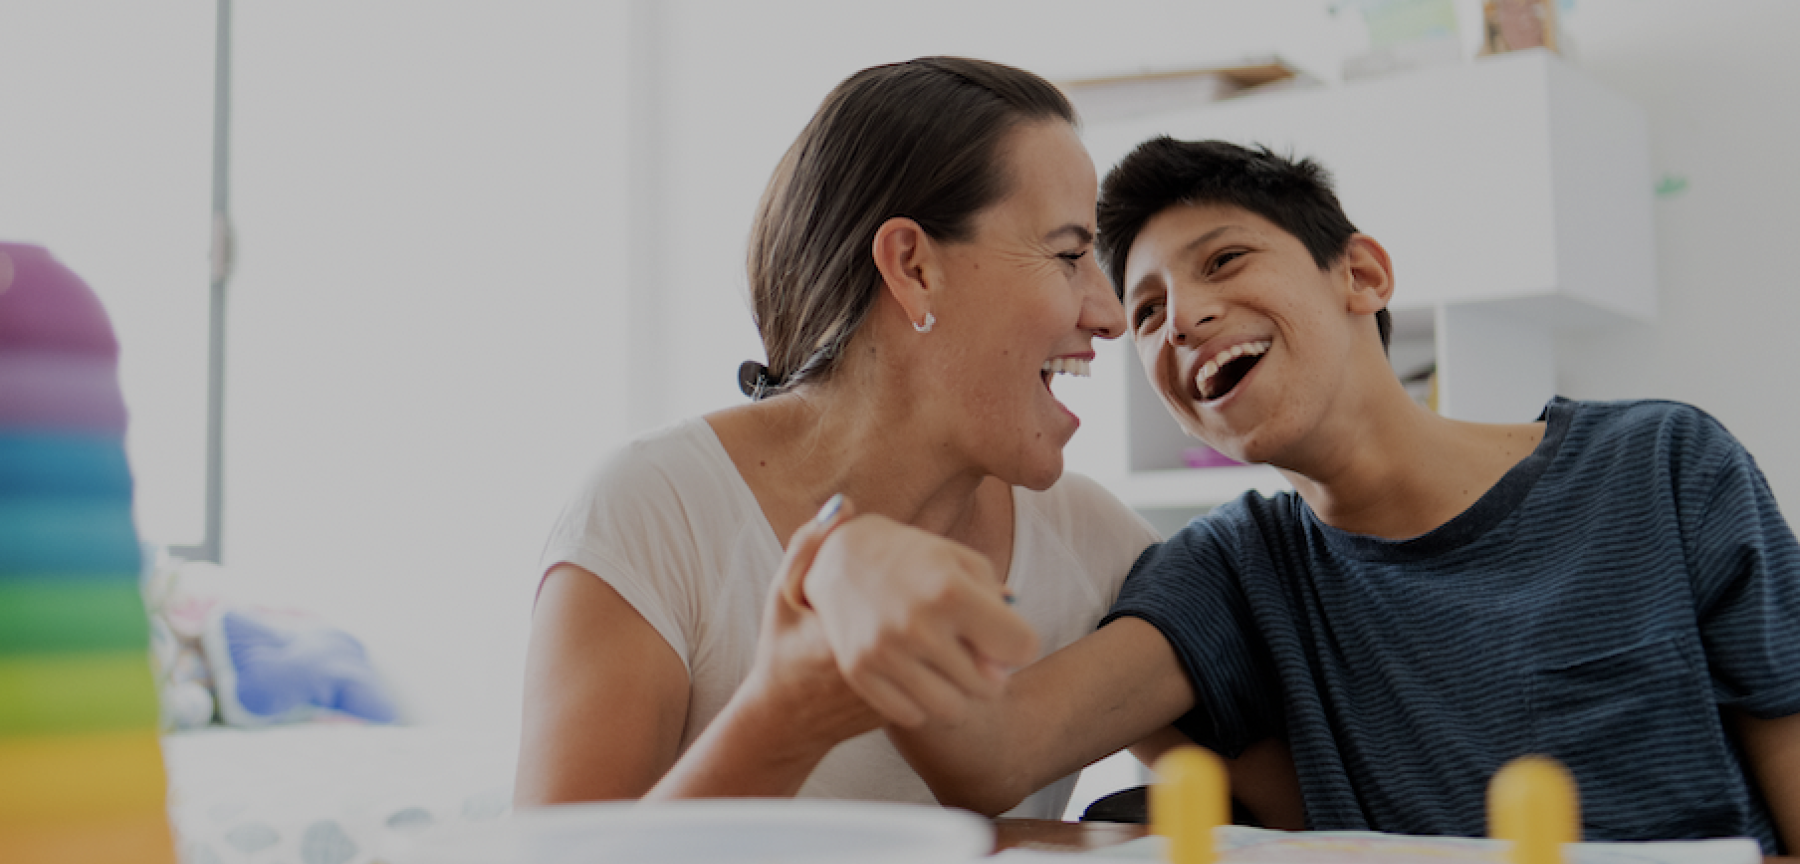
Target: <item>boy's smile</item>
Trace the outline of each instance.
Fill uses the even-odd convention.
[[[1321,270],[1300,240],[1254,212],[1228,205],[1174,205],[1151,218],[1132,242],[1125,271],[1126,310],[1134,341],[1151,381],[1183,429],[1232,457],[1251,462],[1279,461],[1287,444],[1298,441],[1341,388],[1351,342],[1350,272],[1341,266]]]
[[[1272,340],[1252,340],[1236,344],[1221,350],[1211,358],[1206,360],[1191,377],[1194,384],[1194,396],[1201,401],[1213,401],[1223,398],[1245,378],[1273,345]]]

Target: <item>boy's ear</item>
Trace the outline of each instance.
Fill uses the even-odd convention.
[[[1394,281],[1391,260],[1385,249],[1372,237],[1358,233],[1351,236],[1344,258],[1345,267],[1349,278],[1348,302],[1351,313],[1371,314],[1388,307],[1394,288]]]
[[[898,303],[909,319],[915,322],[924,321],[931,308],[931,291],[936,283],[936,244],[913,219],[902,217],[889,218],[878,228],[872,243],[871,252],[876,266],[882,277],[885,289]]]

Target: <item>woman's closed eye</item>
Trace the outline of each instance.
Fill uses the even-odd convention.
[[[1090,250],[1084,249],[1080,250],[1067,251],[1058,253],[1056,256],[1072,266],[1076,265],[1081,259],[1087,256]]]

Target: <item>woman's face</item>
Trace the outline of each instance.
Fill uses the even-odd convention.
[[[931,297],[936,329],[917,338],[928,341],[934,376],[949,399],[934,403],[953,413],[941,428],[950,429],[951,445],[972,456],[986,471],[1015,484],[1043,490],[1056,481],[1062,470],[1062,450],[1080,423],[1055,397],[1050,386],[1057,373],[1084,375],[1093,356],[1092,337],[1115,338],[1126,330],[1123,310],[1092,253],[1097,185],[1092,161],[1070,124],[1058,121],[1028,123],[1014,129],[1002,145],[1000,165],[1006,173],[1007,195],[975,216],[973,237],[966,241],[943,244],[943,290]]]

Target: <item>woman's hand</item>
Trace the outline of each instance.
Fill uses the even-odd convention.
[[[844,680],[816,613],[806,606],[799,588],[823,541],[853,514],[847,505],[835,510],[830,504],[819,516],[800,527],[788,542],[781,569],[768,592],[752,670],[717,717],[647,795],[647,799],[731,796],[736,797],[774,797],[795,795],[821,759],[840,742],[880,727],[882,719]]]
[[[987,558],[960,543],[873,514],[851,518],[826,536],[805,576],[804,598],[814,608],[844,681],[893,724],[913,729],[928,721],[958,722],[974,701],[998,696],[1010,671],[1035,660],[1039,648],[1035,632],[1007,603],[1007,594]]]
[[[845,682],[817,611],[807,606],[802,586],[820,548],[834,530],[855,515],[849,501],[839,498],[822,510],[820,516],[803,524],[789,540],[781,569],[767,596],[754,665],[741,690],[758,691],[780,707],[796,727],[808,730],[807,737],[832,745],[881,726],[882,718]]]

